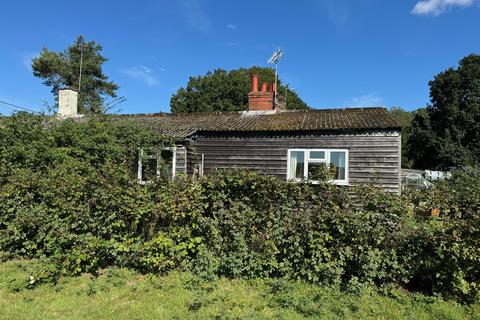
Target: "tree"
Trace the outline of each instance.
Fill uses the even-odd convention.
[[[252,67],[248,69],[242,68],[236,70],[228,71],[221,69],[217,69],[212,72],[208,72],[205,76],[190,77],[186,88],[180,88],[171,98],[170,106],[172,112],[176,113],[195,112],[227,111],[235,111],[246,110],[248,105],[248,93],[251,87],[251,76],[255,73],[259,75],[261,82],[273,82],[275,73],[271,68]],[[287,109],[306,109],[309,107],[298,96],[294,90],[285,85],[279,79],[278,92],[284,95],[287,91]]]
[[[426,110],[416,114],[414,119],[412,128],[413,132],[410,140],[412,145],[409,155],[414,161],[414,166],[420,168],[438,168],[463,165],[479,165],[480,159],[480,56],[473,54],[460,59],[459,68],[450,68],[440,73],[429,83],[430,89],[431,104],[427,106]]]
[[[409,142],[409,138],[411,134],[412,121],[415,113],[407,111],[400,107],[394,107],[390,109],[390,113],[399,121],[402,127],[402,168],[411,168],[413,164],[411,160],[408,155]]]
[[[51,92],[56,95],[59,89],[66,87],[77,89],[79,92],[79,100],[78,104],[79,112],[84,113],[100,113],[105,112],[104,101],[107,96],[115,98],[118,85],[111,81],[108,81],[108,77],[103,73],[102,65],[108,60],[100,54],[102,47],[93,41],[85,42],[83,37],[79,36],[73,45],[69,46],[64,52],[53,52],[46,48],[42,49],[40,56],[32,60],[32,67],[34,76],[41,78],[44,84],[52,88]],[[81,83],[79,89],[80,65],[82,69],[81,76]]]

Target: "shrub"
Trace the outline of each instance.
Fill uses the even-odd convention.
[[[53,122],[46,118],[20,114],[2,121],[2,135],[0,139],[0,258],[41,258],[48,272],[38,272],[40,281],[54,280],[61,272],[73,275],[110,266],[124,266],[150,273],[161,273],[176,269],[189,269],[206,280],[221,276],[248,278],[288,278],[341,287],[355,291],[374,285],[387,288],[394,285],[469,302],[479,298],[480,286],[480,173],[474,170],[438,184],[431,190],[405,193],[401,196],[380,191],[370,186],[357,186],[351,190],[329,184],[292,183],[252,172],[234,170],[218,171],[201,178],[179,176],[173,182],[161,181],[143,186],[138,184],[134,174],[137,148],[144,145],[167,145],[173,142],[159,137],[151,129],[121,122],[111,122],[102,118],[79,122],[70,121]],[[348,192],[356,194],[354,202],[350,199]]]

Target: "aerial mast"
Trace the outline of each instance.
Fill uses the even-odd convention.
[[[84,42],[83,37],[81,37],[80,50],[80,59],[79,74],[78,91],[79,95],[81,94],[81,90],[82,72],[83,62],[83,58]]]
[[[278,75],[278,62],[279,62],[283,55],[283,53],[281,49],[279,48],[277,48],[274,52],[271,57],[268,61],[268,64],[275,64],[275,86],[276,90],[274,94],[275,94],[275,101],[277,104],[277,92],[276,92],[278,89],[277,83]]]

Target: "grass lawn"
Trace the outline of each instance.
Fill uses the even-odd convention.
[[[0,263],[0,319],[273,319],[301,319],[305,318],[336,319],[480,319],[480,303],[468,307],[452,302],[446,302],[439,299],[393,291],[388,297],[369,291],[359,294],[352,294],[298,282],[291,282],[283,280],[237,280],[221,279],[211,282],[205,282],[187,273],[174,272],[162,277],[140,275],[125,269],[111,269],[103,271],[99,277],[88,275],[72,278],[62,278],[57,285],[41,285],[33,289],[25,289],[29,279],[30,271],[36,262],[18,261]]]

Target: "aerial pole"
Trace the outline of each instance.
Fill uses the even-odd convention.
[[[281,49],[279,48],[277,48],[274,52],[270,59],[268,60],[268,64],[275,64],[275,87],[276,89],[274,93],[275,97],[275,103],[278,103],[277,98],[277,92],[276,92],[278,89],[277,83],[278,75],[278,63],[282,57],[283,53]]]
[[[83,37],[81,37],[80,52],[80,60],[79,75],[78,92],[80,96],[81,90],[81,84],[82,76],[83,58]]]

